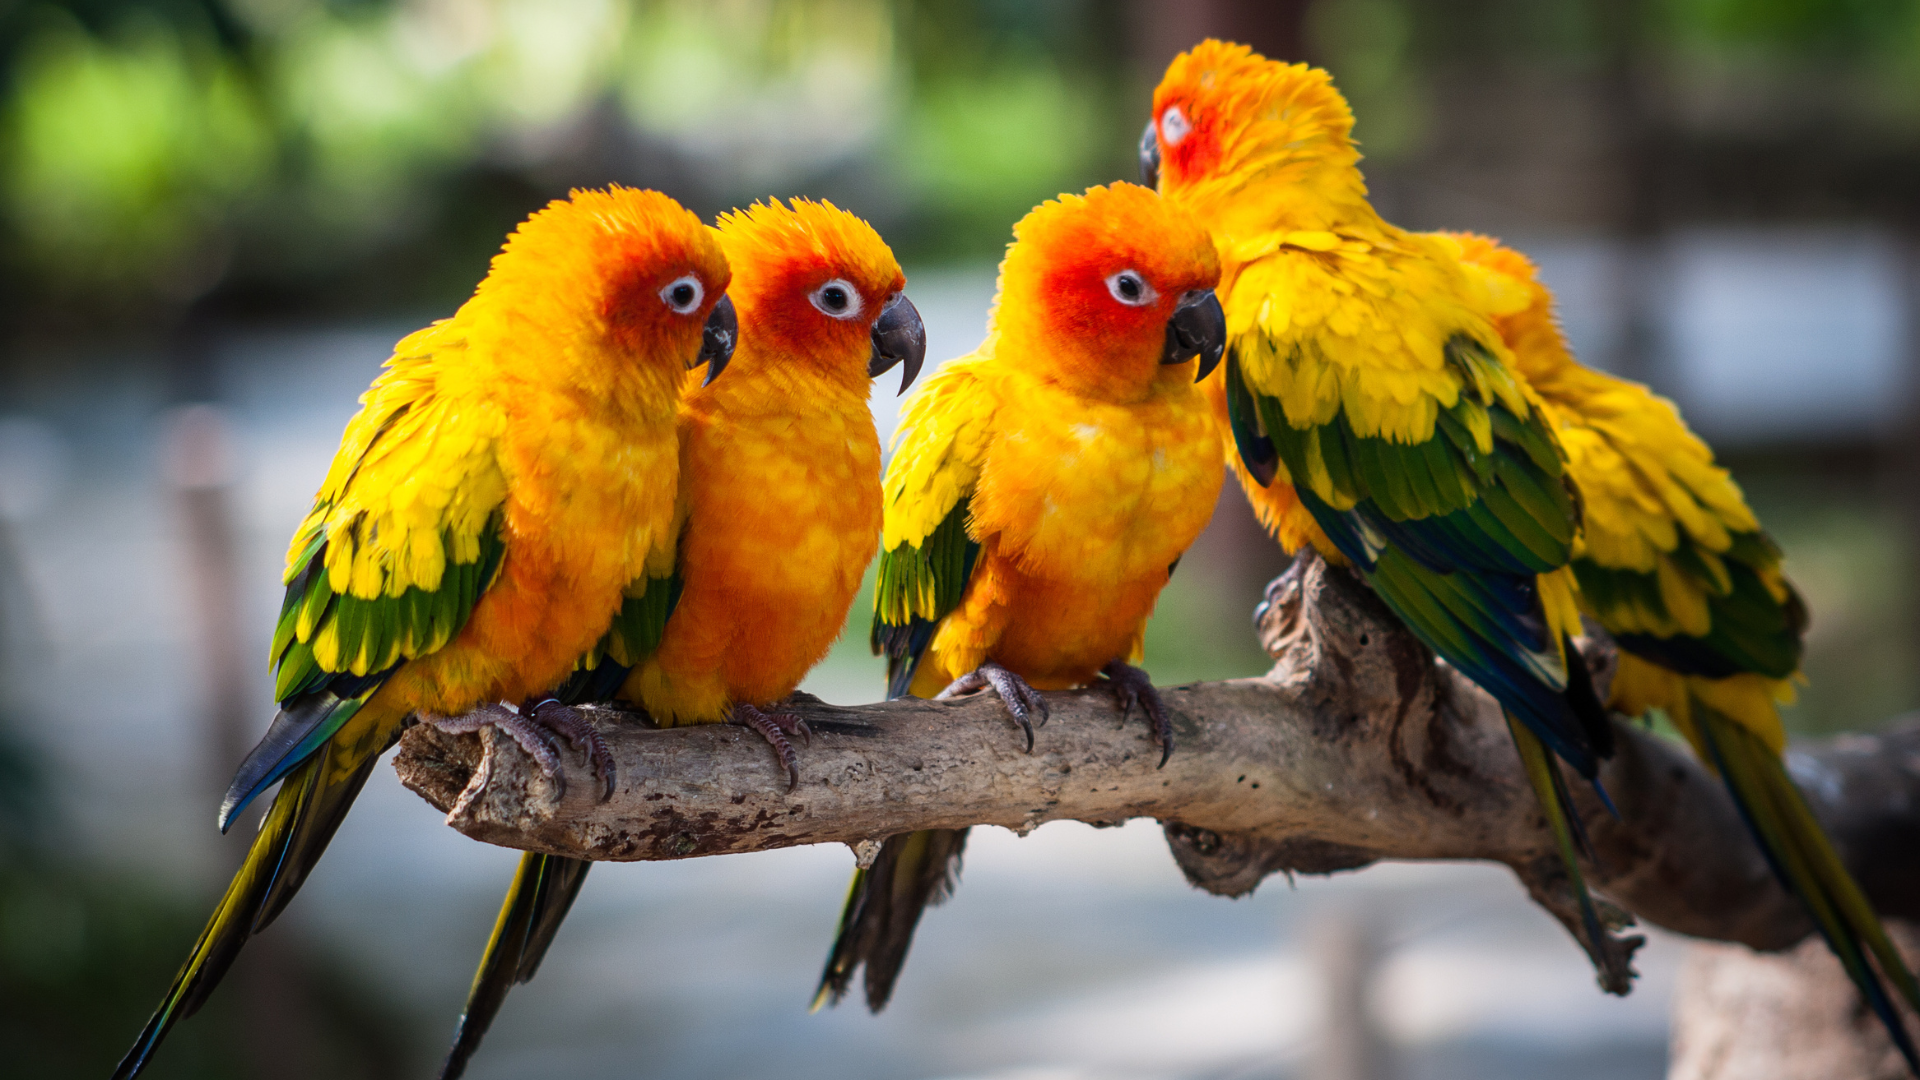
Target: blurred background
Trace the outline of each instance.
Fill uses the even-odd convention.
[[[1672,395],[1740,476],[1814,610],[1798,733],[1873,728],[1920,703],[1920,345],[1920,0],[722,0],[703,4],[613,0],[0,0],[0,1034],[10,1077],[105,1076],[156,1001],[247,841],[212,829],[218,792],[271,713],[264,659],[285,540],[306,507],[354,401],[399,335],[454,310],[515,222],[573,185],[653,185],[706,214],[772,194],[827,197],[873,220],[902,257],[940,359],[976,343],[1009,225],[1040,198],[1134,174],[1133,150],[1159,70],[1176,51],[1211,33],[1329,67],[1354,104],[1376,201],[1399,224],[1492,231],[1538,258],[1580,356]],[[512,997],[471,1074],[478,1077],[1331,1078],[1356,1046],[1374,1077],[1659,1077],[1679,941],[1655,933],[1632,998],[1603,998],[1575,946],[1494,867],[1389,865],[1329,880],[1275,881],[1235,903],[1189,891],[1149,821],[1114,830],[1053,824],[1022,840],[995,829],[976,835],[959,898],[929,916],[891,1010],[805,1013],[853,860],[837,848],[599,869],[537,981]],[[211,1005],[171,1037],[153,1077],[428,1076],[452,1024],[515,855],[458,837],[382,770],[292,910],[251,946]],[[1247,613],[1282,561],[1230,487],[1211,528],[1167,592],[1149,638],[1148,666],[1161,683],[1262,672]],[[835,702],[873,700],[882,680],[857,628],[807,687]],[[889,431],[896,403],[880,391],[875,419]]]

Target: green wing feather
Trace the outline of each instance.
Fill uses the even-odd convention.
[[[869,641],[875,654],[887,656],[889,699],[905,696],[940,620],[959,605],[976,566],[981,546],[969,533],[970,494],[962,496],[921,545],[902,543],[880,554],[875,586],[875,611]]]
[[[284,780],[241,868],[153,1017],[115,1072],[115,1080],[130,1080],[144,1070],[169,1029],[204,1003],[248,938],[266,927],[285,906],[321,856],[381,754],[398,739],[405,717],[363,714],[363,706],[401,663],[440,648],[462,628],[479,597],[496,577],[505,553],[498,510],[505,488],[485,438],[458,439],[466,454],[433,476],[457,496],[466,521],[439,529],[437,557],[400,566],[401,554],[390,550],[375,566],[383,579],[371,597],[339,591],[329,567],[330,544],[395,545],[417,557],[426,553],[390,535],[381,539],[369,518],[395,490],[393,479],[414,467],[398,464],[398,452],[430,454],[438,437],[461,423],[435,401],[423,354],[396,357],[365,398],[363,410],[351,421],[317,501],[296,537],[286,576],[287,589],[270,647],[280,712],[239,769],[220,810],[223,830],[262,790]],[[437,575],[431,589],[416,583]]]

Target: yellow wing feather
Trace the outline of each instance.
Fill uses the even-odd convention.
[[[890,551],[902,545],[920,546],[977,483],[986,458],[996,400],[980,371],[981,361],[972,357],[948,362],[906,403],[894,441],[893,454],[883,482],[883,500],[886,508],[882,550]]]
[[[449,565],[471,566],[483,560],[483,536],[506,499],[506,481],[495,451],[503,421],[497,412],[477,402],[452,400],[437,391],[435,370],[466,345],[451,323],[443,322],[403,339],[386,369],[362,397],[362,409],[352,418],[310,513],[295,532],[284,577],[290,586],[313,558],[321,560],[327,589],[311,589],[274,645],[276,661],[290,642],[306,645],[321,670],[363,675],[441,648],[464,621],[464,610],[439,618],[392,618],[389,632],[355,634],[343,655],[341,605],[327,602],[329,593],[365,601],[401,599],[411,588],[427,595],[439,592]]]
[[[1653,575],[1659,603],[1637,596],[1620,596],[1602,610],[1588,594],[1580,598],[1609,631],[1616,634],[1705,637],[1713,631],[1709,601],[1733,588],[1724,560],[1740,535],[1756,535],[1761,527],[1728,471],[1715,463],[1711,449],[1688,428],[1674,405],[1645,387],[1580,365],[1571,355],[1552,313],[1552,299],[1527,258],[1482,236],[1447,235],[1475,269],[1489,295],[1507,296],[1510,313],[1498,320],[1501,332],[1568,456],[1568,469],[1583,497],[1583,527],[1575,542],[1574,557],[1606,569]],[[1690,694],[1743,723],[1777,753],[1785,744],[1777,705],[1793,700],[1792,680],[1747,673],[1716,679],[1685,675],[1624,652],[1609,703],[1630,715],[1661,707],[1705,754],[1691,722]],[[1791,590],[1773,558],[1754,568],[1776,601],[1788,604]],[[1524,306],[1513,306],[1513,297],[1526,297]]]

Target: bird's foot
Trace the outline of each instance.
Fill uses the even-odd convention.
[[[1021,676],[989,660],[974,671],[960,677],[936,695],[936,700],[945,700],[991,687],[998,695],[1009,712],[1025,733],[1028,754],[1034,751],[1034,727],[1044,725],[1051,714],[1044,700]]]
[[[1172,752],[1174,745],[1172,728],[1162,701],[1147,672],[1117,659],[1105,665],[1101,671],[1109,681],[1119,705],[1123,723],[1130,714],[1131,708],[1137,703],[1142,707],[1151,725],[1156,742],[1162,747],[1162,757],[1157,767],[1164,767]]]
[[[797,787],[799,776],[799,754],[788,738],[794,735],[802,736],[810,746],[811,730],[800,715],[785,711],[764,711],[752,705],[741,703],[733,707],[732,722],[749,728],[761,735],[774,750],[789,774],[789,793]]]
[[[585,750],[595,775],[603,782],[601,801],[612,795],[615,786],[616,771],[612,756],[603,739],[581,711],[549,699],[530,699],[518,710],[501,703],[491,703],[459,717],[429,717],[427,722],[454,735],[474,732],[491,725],[510,736],[540,767],[544,775],[553,781],[560,796],[565,795],[565,775],[553,735],[564,737],[573,748]]]
[[[586,753],[594,775],[603,782],[599,801],[604,801],[614,793],[617,774],[612,754],[603,738],[581,710],[551,698],[536,700],[530,699],[531,709],[523,704],[522,715],[529,715],[534,725],[565,737],[571,746]]]

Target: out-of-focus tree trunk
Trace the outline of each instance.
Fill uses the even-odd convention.
[[[1906,559],[1908,610],[1906,620],[1907,643],[1913,651],[1908,658],[1913,669],[1920,669],[1920,211],[1910,207],[1899,224],[1903,274],[1901,295],[1904,306],[1905,350],[1904,410],[1896,442],[1894,470],[1899,481],[1895,489],[1901,493]]]
[[[1591,358],[1617,374],[1664,389],[1660,361],[1659,301],[1663,284],[1662,233],[1664,224],[1660,196],[1658,128],[1649,104],[1648,53],[1643,46],[1648,15],[1645,0],[1598,0],[1595,11],[1602,29],[1605,61],[1600,88],[1615,164],[1616,187],[1610,216],[1619,247],[1613,276],[1619,328],[1610,356]]]
[[[231,500],[235,450],[226,414],[216,406],[203,403],[178,407],[168,418],[163,458],[183,530],[187,588],[198,633],[206,690],[206,726],[209,755],[208,790],[217,799],[225,790],[229,777],[248,747],[250,716],[246,657],[241,626],[237,563],[239,543]]]
[[[1785,953],[1757,953],[1742,946],[1702,941],[1691,945],[1675,989],[1669,1080],[1905,1080],[1910,1074],[1878,1019],[1869,1011],[1822,939],[1813,936]],[[1920,937],[1908,923],[1888,922],[1888,927],[1911,966],[1920,963]],[[1912,1031],[1914,1019],[1910,1010],[1902,1010]]]
[[[163,471],[172,490],[182,532],[184,577],[205,683],[207,825],[230,777],[261,726],[250,693],[239,574],[240,532],[232,502],[238,455],[226,411],[208,402],[214,384],[211,334],[202,318],[190,311],[174,344],[175,392],[193,403],[178,405],[167,418],[162,449]],[[284,933],[258,940],[238,961],[231,977],[245,1005],[247,1074],[266,1080],[304,1080],[313,1075],[322,1040],[298,946]],[[225,889],[226,875],[239,867],[250,838],[250,826],[244,823],[232,835],[217,838],[225,856],[216,888]]]
[[[1395,1075],[1390,1043],[1373,1009],[1372,994],[1384,950],[1380,921],[1364,908],[1344,907],[1324,914],[1314,925],[1309,949],[1320,983],[1324,1021],[1318,1034],[1318,1045],[1306,1075],[1311,1080],[1388,1080]]]

